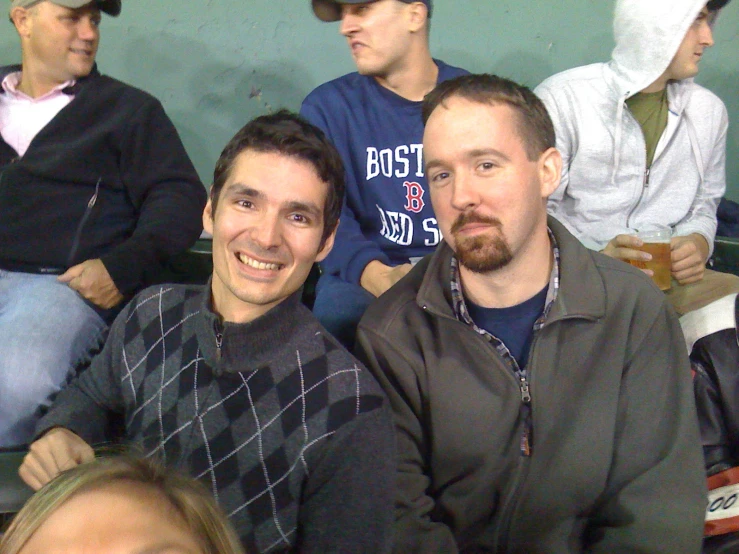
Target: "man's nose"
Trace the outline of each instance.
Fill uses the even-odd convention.
[[[87,17],[82,17],[78,23],[77,29],[79,38],[83,40],[92,41],[96,40],[99,34],[99,30],[98,23],[91,18]]]
[[[357,31],[358,27],[358,19],[355,15],[348,12],[349,11],[343,11],[341,21],[339,28],[339,32],[344,36],[348,36]]]
[[[260,247],[266,250],[273,249],[280,246],[282,242],[282,235],[280,221],[278,216],[268,213],[261,217],[250,233],[250,238]]]
[[[457,173],[454,178],[451,201],[453,207],[458,210],[463,211],[469,210],[480,204],[480,197],[475,187],[472,179],[464,173]]]

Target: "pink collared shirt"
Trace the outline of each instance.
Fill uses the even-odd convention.
[[[16,72],[8,75],[4,78],[1,85],[6,94],[0,94],[0,134],[7,144],[14,148],[20,156],[24,155],[34,137],[68,104],[73,100],[74,96],[63,93],[63,89],[74,84],[75,81],[69,81],[58,86],[39,98],[32,98],[16,89],[20,81],[21,72]]]

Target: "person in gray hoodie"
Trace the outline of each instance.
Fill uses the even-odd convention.
[[[730,0],[618,0],[615,7],[614,30],[616,45],[610,61],[571,69],[546,79],[535,91],[545,104],[555,124],[558,149],[563,155],[563,172],[560,186],[549,199],[548,210],[588,247],[627,261],[648,259],[650,255],[639,250],[641,242],[633,232],[654,224],[671,226],[673,233],[671,245],[672,277],[678,285],[668,294],[678,313],[686,313],[739,290],[739,278],[707,271],[704,266],[712,251],[717,223],[716,208],[725,191],[725,155],[728,119],[724,104],[716,95],[693,81],[704,51],[713,45],[712,27],[718,12]]]

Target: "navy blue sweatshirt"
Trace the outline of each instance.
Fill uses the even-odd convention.
[[[442,238],[430,202],[423,166],[421,102],[410,101],[381,86],[375,79],[355,72],[321,85],[307,96],[301,107],[301,114],[324,131],[340,152],[346,168],[347,192],[333,249],[322,265],[323,272],[337,275],[349,282],[357,284],[366,265],[375,259],[393,267],[430,253]],[[439,69],[438,83],[468,72],[434,59]]]

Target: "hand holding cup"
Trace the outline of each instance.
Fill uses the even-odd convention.
[[[637,260],[633,259],[629,260],[630,264],[641,269],[651,271],[651,276],[657,286],[663,291],[671,289],[671,245],[672,231],[669,226],[654,225],[637,231],[636,235],[642,242],[641,251],[650,255],[649,259],[643,259]]]

